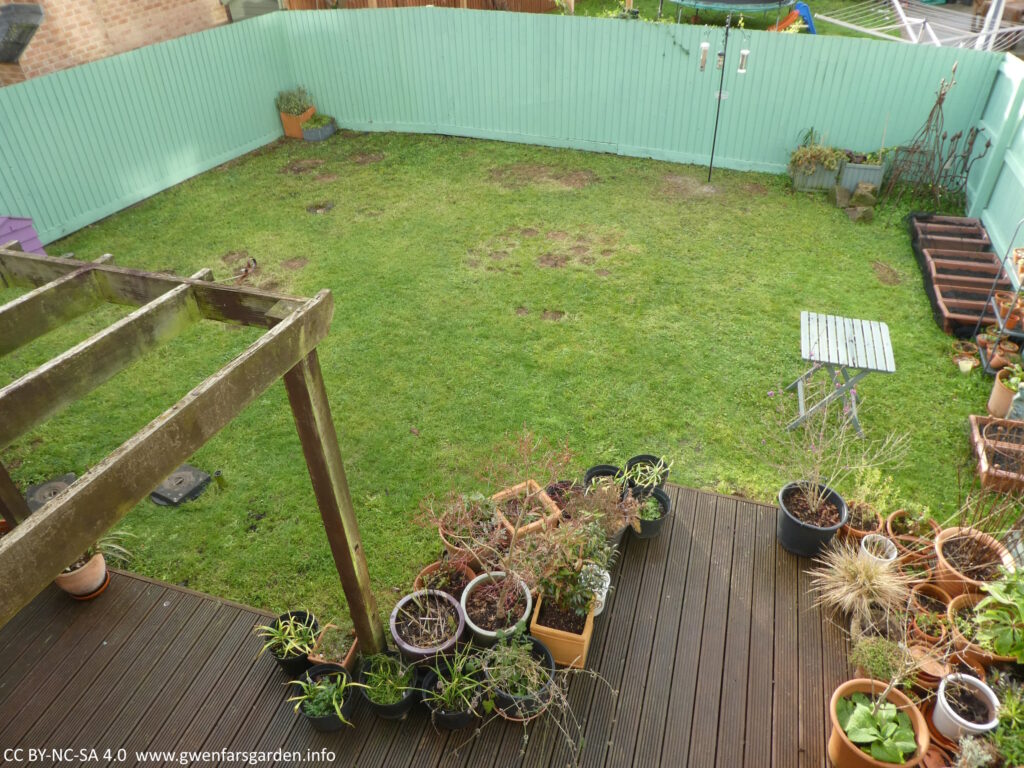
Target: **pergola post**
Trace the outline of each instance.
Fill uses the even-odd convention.
[[[26,502],[4,466],[0,462],[0,515],[12,528],[26,519],[30,513]]]
[[[371,585],[365,556],[350,495],[334,425],[316,350],[314,348],[308,355],[284,375],[284,381],[327,537],[339,575],[362,652],[369,654],[379,653],[385,649],[384,633]]]

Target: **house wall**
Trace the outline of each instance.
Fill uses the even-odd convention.
[[[17,64],[0,64],[0,85],[7,85],[155,43],[206,29],[227,22],[227,14],[220,0],[39,0],[45,15],[43,22]],[[14,0],[0,0],[1,6]]]

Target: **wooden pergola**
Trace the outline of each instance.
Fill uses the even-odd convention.
[[[370,653],[384,649],[383,631],[374,597],[316,350],[327,333],[333,313],[333,297],[327,289],[308,299],[284,296],[251,288],[214,284],[209,268],[187,278],[118,267],[102,259],[92,262],[22,253],[16,241],[0,246],[0,281],[6,286],[24,286],[33,289],[0,308],[0,357],[105,302],[138,307],[133,312],[0,390],[0,450],[196,321],[207,320],[266,328],[266,332],[230,363],[196,387],[34,514],[4,468],[0,463],[0,513],[14,528],[0,540],[0,628],[162,481],[278,379],[283,378],[326,533],[361,647]]]

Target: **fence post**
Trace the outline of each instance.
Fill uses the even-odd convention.
[[[989,159],[968,211],[968,216],[979,217],[988,205],[997,181],[1004,166],[1007,151],[1022,126],[1024,118],[1024,79],[1018,79],[1007,112],[1007,116],[993,140]],[[1004,62],[1001,66],[999,77],[1013,78],[1009,71],[1011,54],[1005,54]]]

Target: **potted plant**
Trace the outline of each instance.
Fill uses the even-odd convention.
[[[600,523],[609,542],[614,546],[618,546],[627,530],[631,528],[637,534],[640,530],[640,503],[634,494],[623,494],[622,489],[612,478],[605,476],[587,486],[586,492],[569,498],[563,516],[573,521],[593,519]]]
[[[848,616],[857,636],[861,627],[876,623],[875,612],[881,611],[886,622],[889,615],[897,615],[909,603],[910,579],[895,567],[893,562],[864,557],[852,543],[841,542],[830,548],[818,559],[814,568],[809,571],[812,578],[811,585],[817,596],[817,603],[827,610]]]
[[[299,139],[303,139],[302,125],[313,116],[316,111],[311,97],[303,87],[298,87],[294,89],[279,92],[275,100],[276,106],[279,112],[285,136]]]
[[[318,112],[302,123],[301,129],[302,131],[302,138],[307,142],[317,142],[325,140],[334,134],[337,130],[337,126],[334,118]]]
[[[885,562],[894,562],[898,556],[898,552],[894,543],[884,536],[877,534],[869,534],[860,539],[860,551],[863,556]]]
[[[424,680],[422,699],[431,713],[431,720],[436,726],[449,730],[458,730],[474,723],[483,711],[484,688],[481,681],[482,665],[480,657],[469,645],[457,649],[453,655],[437,657],[430,667]]]
[[[442,500],[431,497],[424,501],[420,519],[423,524],[436,528],[450,559],[465,563],[478,572],[487,570],[494,565],[494,554],[508,548],[508,534],[498,518],[496,503],[479,493],[461,494],[452,492]]]
[[[292,678],[296,678],[312,666],[307,655],[313,650],[319,631],[319,625],[314,615],[306,611],[289,611],[281,614],[273,624],[256,626],[253,631],[265,642],[260,653],[270,651],[280,667]]]
[[[1000,579],[982,586],[985,597],[974,606],[974,618],[977,629],[975,635],[977,643],[1000,657],[1011,657],[1019,664],[1024,664],[1024,575],[1017,571],[1004,569]]]
[[[415,702],[416,698],[415,678],[416,668],[403,661],[400,655],[392,652],[386,652],[365,657],[360,662],[358,681],[362,685],[361,692],[373,712],[379,717],[386,720],[398,720],[404,718]]]
[[[329,622],[321,628],[318,636],[307,656],[311,666],[333,663],[343,665],[351,674],[355,669],[355,663],[358,652],[358,641],[354,639],[352,631],[344,632],[335,624]]]
[[[584,566],[590,566],[606,572],[614,557],[614,549],[608,542],[601,524],[595,519],[578,518],[547,534],[544,547],[539,554],[545,562],[545,569],[539,579],[537,605],[530,623],[530,634],[544,642],[557,664],[583,669],[592,637],[597,595],[594,582],[583,577]]]
[[[895,491],[891,476],[884,476],[877,467],[869,467],[858,472],[848,501],[849,515],[847,523],[838,531],[841,537],[859,540],[871,533],[884,534],[885,515],[895,501]]]
[[[668,461],[664,457],[651,454],[641,454],[632,457],[627,461],[621,477],[630,488],[635,490],[639,496],[645,496],[655,489],[662,489],[667,480],[673,463]]]
[[[853,643],[849,656],[850,665],[854,667],[856,677],[880,680],[891,680],[900,676],[914,663],[907,650],[905,644],[887,638],[874,636],[861,636]]]
[[[482,664],[488,692],[493,698],[494,708],[499,714],[513,719],[527,720],[541,713],[548,705],[555,664],[551,654],[538,638],[525,636],[520,625],[513,633],[503,636],[483,654]]]
[[[490,571],[479,575],[467,585],[461,597],[461,605],[466,621],[476,642],[481,645],[491,645],[497,640],[499,632],[507,631],[519,623],[527,621],[533,608],[533,602],[530,589],[524,580],[514,575],[506,577],[506,571]]]
[[[913,615],[910,631],[913,640],[928,647],[944,647],[948,633],[946,616],[944,612],[919,611]]]
[[[618,466],[607,464],[598,464],[587,469],[584,475],[584,487],[587,491],[597,482],[603,480],[610,482],[621,483],[623,476],[623,470]]]
[[[909,505],[904,509],[895,510],[887,517],[885,526],[887,535],[895,544],[902,558],[917,555],[931,549],[934,538],[942,528],[932,520],[926,507],[915,505]]]
[[[858,153],[848,150],[842,150],[844,157],[839,177],[838,185],[851,192],[855,191],[858,183],[867,183],[876,187],[881,188],[884,175],[884,161],[887,151],[883,148],[876,152],[866,153]]]
[[[1009,412],[1014,395],[1017,393],[1024,378],[1024,368],[1019,364],[1013,363],[998,370],[987,405],[988,414],[997,418],[1005,418]]]
[[[649,495],[638,497],[639,509],[638,513],[639,521],[639,530],[634,530],[634,535],[639,539],[649,539],[657,536],[668,519],[672,510],[671,501],[667,494],[660,488],[654,488],[649,491]]]
[[[461,636],[466,624],[466,618],[460,605],[452,596],[440,591],[427,589],[418,591],[405,596],[396,604],[390,616],[389,625],[393,640],[404,657],[414,661],[428,658],[451,651]]]
[[[301,692],[287,700],[295,703],[295,711],[302,714],[315,729],[322,732],[336,731],[347,725],[351,727],[350,716],[355,703],[355,698],[351,689],[360,685],[351,680],[349,673],[343,666],[335,664],[325,664],[310,668],[303,679],[290,681],[299,688]]]
[[[985,666],[1001,662],[1014,662],[1016,657],[997,653],[987,639],[983,640],[979,635],[979,627],[977,622],[976,607],[984,597],[976,594],[962,594],[951,599],[947,611],[947,618],[955,647],[965,659]]]
[[[130,552],[123,547],[121,543],[128,534],[124,532],[109,532],[102,537],[73,563],[54,579],[54,584],[77,600],[88,600],[96,597],[103,592],[109,582],[109,576],[107,568],[108,561],[113,564],[123,564],[129,562],[132,556]]]
[[[848,504],[849,514],[847,523],[840,529],[840,533],[843,537],[859,540],[869,534],[882,532],[884,524],[884,519],[881,514],[869,504],[859,501],[850,501]]]
[[[428,589],[442,591],[458,600],[464,590],[465,586],[477,576],[476,572],[468,565],[468,556],[462,555],[453,557],[446,551],[440,560],[434,562],[422,569],[414,581],[413,586],[414,590]]]
[[[798,191],[824,190],[835,186],[840,163],[845,158],[842,152],[820,143],[818,134],[812,128],[805,133],[799,147],[792,152],[789,163],[789,171],[794,187]]]
[[[937,558],[935,582],[952,597],[965,593],[978,593],[985,583],[993,581],[999,577],[1001,567],[1014,569],[1014,560],[1006,547],[993,537],[975,528],[957,526],[942,530],[935,540],[935,550]]]
[[[835,768],[872,768],[882,765],[901,765],[910,768],[919,765],[930,744],[930,735],[924,718],[908,697],[892,684],[870,679],[854,679],[844,683],[835,690],[831,698],[829,708],[831,731],[828,743],[828,754]]]
[[[940,734],[955,742],[965,735],[979,735],[994,730],[999,724],[998,714],[999,702],[991,688],[980,680],[969,675],[958,673],[947,676],[940,682],[932,715],[933,725]]]
[[[594,595],[594,617],[599,616],[603,612],[609,590],[611,586],[611,576],[609,571],[589,562],[582,567],[580,574],[580,580]]]

